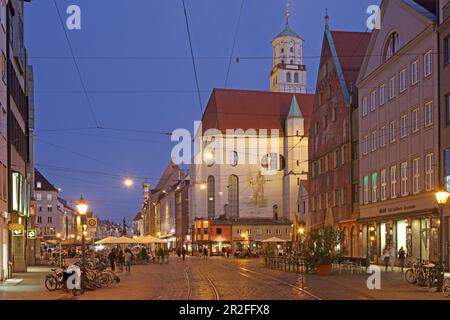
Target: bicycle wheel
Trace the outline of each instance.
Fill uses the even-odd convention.
[[[408,283],[413,284],[417,282],[417,280],[415,275],[412,269],[408,269],[405,273],[405,279]]]
[[[445,279],[444,283],[442,288],[444,296],[448,298],[449,296],[450,298],[450,279],[446,278],[448,279]]]
[[[52,276],[48,276],[45,281],[45,286],[47,290],[51,291],[55,291],[57,288],[58,281],[57,281],[56,277]]]

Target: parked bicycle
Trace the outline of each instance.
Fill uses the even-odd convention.
[[[45,285],[46,289],[50,291],[54,291],[59,289],[63,289],[64,291],[68,292],[68,290],[66,286],[66,282],[68,275],[65,268],[59,270],[54,268],[53,267],[52,272],[52,273],[47,275],[45,281]]]

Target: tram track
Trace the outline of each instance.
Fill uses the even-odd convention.
[[[185,276],[187,282],[188,288],[187,296],[187,300],[192,300],[193,292],[194,292],[192,275],[191,273],[191,269],[187,266],[184,270]],[[198,272],[201,276],[207,282],[209,286],[212,290],[214,295],[214,300],[220,300],[220,295],[218,290],[216,286],[212,280],[209,276],[205,274],[201,268],[200,269],[199,267]]]

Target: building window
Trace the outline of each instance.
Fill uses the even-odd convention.
[[[434,189],[434,181],[433,177],[434,173],[433,160],[433,154],[431,153],[432,154],[427,154],[425,158],[425,171],[426,177],[425,182],[426,180],[426,191],[430,191]]]
[[[42,187],[42,183],[38,181],[37,183],[36,181],[36,187],[37,189],[41,189]]]
[[[369,178],[368,176],[364,176],[363,181],[363,202],[364,204],[368,204],[369,202]]]
[[[406,137],[407,133],[406,134],[407,120],[407,115],[405,115],[401,117],[400,124],[400,137],[402,138]]]
[[[299,83],[299,77],[298,73],[294,73],[294,81],[295,83]]]
[[[273,218],[274,220],[278,220],[278,205],[273,205]]]
[[[367,116],[368,112],[368,100],[367,96],[363,98],[362,103],[362,117]]]
[[[379,88],[379,105],[381,106],[385,104],[385,84],[381,84]]]
[[[390,173],[391,189],[390,187],[391,194],[391,198],[396,198],[397,196],[397,168],[395,165],[390,167]]]
[[[412,125],[411,123],[412,131],[413,133],[419,131],[419,127],[418,118],[419,109],[417,108],[413,110],[411,115],[411,119]]]
[[[375,171],[375,173],[372,173],[371,185],[372,187],[372,202],[377,202],[378,197],[377,196],[378,179],[378,175]]]
[[[419,61],[417,60],[411,64],[411,85],[414,85],[418,83],[419,81],[419,66],[418,68]]]
[[[426,77],[432,74],[432,67],[433,62],[432,51],[428,51],[424,56],[424,76]]]
[[[366,155],[368,154],[368,136],[364,136],[363,141],[362,148],[363,146],[363,154]]]
[[[372,91],[371,93],[370,104],[370,111],[375,111],[376,109],[376,91]]]
[[[389,81],[389,89],[388,87],[389,93],[389,100],[393,99],[394,98],[396,94],[395,89],[395,77],[392,77]]]
[[[41,201],[42,199],[42,194],[38,193],[36,195],[36,199],[37,201]]]
[[[286,75],[286,80],[287,82],[291,82],[291,74],[289,71]]]
[[[390,121],[389,130],[389,139],[390,143],[394,143],[396,139],[396,122],[395,120],[391,122]]]
[[[47,207],[47,211],[50,212],[52,212],[52,207],[53,209],[52,205],[48,205]]]
[[[207,179],[207,199],[208,217],[210,218],[214,218],[215,216],[215,180],[214,176],[210,175]]]
[[[385,61],[387,60],[398,52],[400,48],[400,38],[398,32],[394,32],[389,35],[389,36],[386,43],[384,55],[384,59]]]
[[[376,150],[377,148],[377,143],[376,139],[377,137],[377,133],[375,130],[373,133],[372,131],[371,138],[371,150],[372,152]]]
[[[332,110],[332,121],[336,121],[336,116],[337,112],[336,111],[336,107],[333,107]]]
[[[407,86],[406,75],[406,69],[404,69],[400,71],[399,78],[399,83],[400,93],[404,92],[405,91]]]
[[[52,218],[50,215],[47,220],[48,223],[50,224],[54,223],[52,222]]]
[[[48,194],[46,195],[47,201],[52,201],[52,197],[53,199],[52,194]]]
[[[407,162],[403,162],[402,164],[401,162],[401,195],[403,196],[407,196],[408,194],[408,166],[407,168],[408,163]]]
[[[380,128],[380,147],[385,147],[386,145],[386,126],[384,126]]]
[[[433,102],[429,102],[425,104],[425,111],[424,109],[425,117],[425,127],[429,126],[433,124]]]
[[[386,199],[386,188],[387,184],[386,179],[386,169],[382,169],[380,173],[380,197],[381,201],[387,200]]]
[[[420,158],[415,158],[417,159],[413,159],[413,193],[415,194],[420,192],[419,182],[420,176]]]
[[[40,224],[42,223],[42,216],[37,216],[37,223]]]
[[[229,204],[228,202],[231,217],[239,217],[239,178],[235,175],[230,175],[228,181],[228,198]]]

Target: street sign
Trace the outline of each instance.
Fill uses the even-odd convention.
[[[97,218],[88,218],[87,220],[87,224],[88,228],[96,228],[97,226]]]
[[[15,237],[20,237],[24,236],[24,231],[23,229],[19,230],[21,229],[16,229],[12,231],[12,236]]]
[[[24,226],[22,224],[16,223],[11,223],[8,225],[8,229],[11,231],[22,230],[22,231],[24,230]]]
[[[27,239],[33,240],[37,239],[37,231],[34,229],[30,229],[28,230],[27,231]]]

